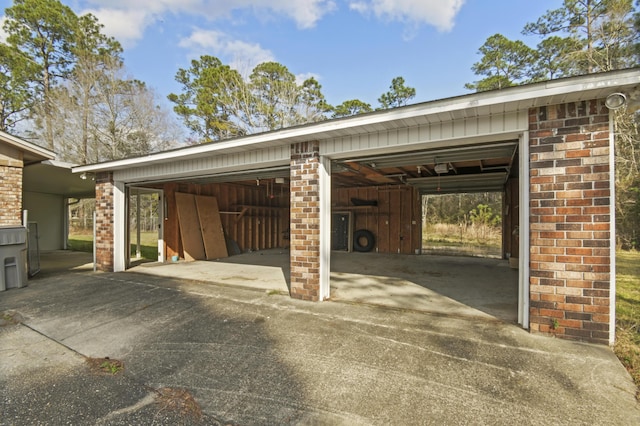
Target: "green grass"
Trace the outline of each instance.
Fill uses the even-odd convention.
[[[158,256],[157,241],[157,232],[141,232],[141,254],[142,258],[152,260],[157,260]],[[86,252],[93,252],[93,234],[73,234],[73,235],[69,235],[68,246],[70,250]],[[136,243],[131,244],[131,254],[133,257],[136,253]]]
[[[631,375],[636,384],[640,389],[640,251],[618,251],[616,265],[616,340],[614,348],[615,353]]]
[[[439,224],[427,224],[423,229],[422,248],[427,252],[434,250],[441,252],[445,251],[453,253],[468,255],[477,255],[500,256],[502,240],[499,227],[490,227],[486,226],[482,227],[471,226],[466,228],[462,228],[458,225],[437,223]]]

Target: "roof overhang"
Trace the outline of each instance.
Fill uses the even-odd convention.
[[[95,197],[95,183],[88,175],[80,175],[72,173],[72,164],[52,160],[48,160],[43,162],[29,165],[24,168],[23,179],[23,191],[63,196],[67,198],[91,198]]]
[[[0,141],[22,152],[23,154],[23,161],[25,165],[31,164],[47,160],[51,160],[55,159],[56,155],[54,152],[27,141],[14,136],[0,130]]]
[[[562,79],[466,95],[433,101],[387,110],[382,110],[350,117],[330,120],[227,140],[156,153],[150,155],[76,167],[72,170],[77,173],[112,171],[134,167],[143,167],[153,164],[171,162],[221,154],[225,154],[313,140],[320,140],[371,133],[415,126],[427,123],[444,122],[459,119],[494,115],[526,110],[535,107],[595,99],[602,99],[614,92],[628,90],[640,84],[640,70],[632,69]]]

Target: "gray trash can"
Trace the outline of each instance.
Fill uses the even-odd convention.
[[[13,288],[19,288],[27,285],[27,228],[19,226],[5,226],[0,228],[0,291]]]

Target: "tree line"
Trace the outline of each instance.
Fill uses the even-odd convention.
[[[234,137],[274,130],[297,125],[322,121],[328,118],[338,118],[373,111],[372,105],[356,99],[348,100],[336,106],[329,105],[322,93],[322,87],[313,76],[301,82],[282,64],[275,62],[259,63],[247,77],[211,55],[204,55],[192,61],[189,69],[178,69],[175,79],[181,84],[182,92],[178,94],[171,93],[168,98],[174,105],[174,110],[195,137],[197,142],[213,142]],[[403,77],[395,77],[388,91],[379,97],[380,109],[392,108],[406,105],[415,95],[415,89],[406,86]]]
[[[300,83],[284,65],[274,62],[263,63],[256,66],[249,76],[244,76],[215,57],[206,55],[192,61],[190,69],[178,69],[174,79],[182,85],[182,93],[169,95],[175,115],[162,106],[154,92],[143,82],[127,75],[120,42],[104,34],[103,27],[95,16],[89,13],[79,16],[69,7],[56,0],[14,0],[12,5],[6,9],[3,30],[7,35],[6,42],[0,42],[0,131],[20,132],[23,137],[56,152],[60,159],[82,164],[146,154],[176,146],[183,137],[176,116],[192,134],[188,140],[192,143],[213,142],[237,136],[278,129],[295,125],[372,111],[371,105],[359,100],[349,100],[335,107],[327,103],[316,79],[310,78]],[[389,91],[379,98],[380,108],[391,108],[407,104],[415,95],[415,89],[406,86],[402,77],[394,78]]]
[[[205,55],[190,62],[190,67],[178,70],[174,76],[182,91],[167,96],[173,107],[173,114],[164,107],[155,94],[145,83],[127,75],[120,42],[104,34],[102,26],[92,14],[79,15],[58,0],[15,0],[5,11],[4,31],[7,35],[6,42],[0,42],[0,130],[14,132],[58,153],[59,159],[81,164],[146,154],[176,146],[183,138],[178,118],[191,133],[188,143],[214,142],[229,138],[372,111],[374,107],[358,99],[347,100],[336,106],[329,105],[316,78],[299,81],[283,64],[268,62],[259,64],[246,76],[213,56]],[[479,79],[464,85],[468,90],[483,91],[559,78],[635,67],[639,65],[640,0],[563,0],[557,9],[552,9],[523,28],[522,35],[539,40],[533,48],[521,40],[511,40],[498,33],[489,37],[479,48],[480,59],[471,67]],[[640,142],[637,112],[622,109],[615,112],[616,152],[616,205],[618,237],[624,247],[640,246]],[[379,96],[377,110],[407,105],[416,96],[416,90],[406,85],[403,77],[395,77],[388,91]]]
[[[522,35],[538,37],[539,41],[534,49],[520,40],[510,40],[500,34],[491,35],[479,49],[481,59],[472,66],[474,73],[482,78],[465,86],[469,89],[479,91],[496,90],[511,86],[573,76],[639,67],[640,61],[640,0],[580,0],[564,0],[560,8],[549,10],[535,21],[526,24],[522,31]],[[616,235],[619,245],[624,248],[640,248],[640,118],[636,107],[614,111],[615,154]]]

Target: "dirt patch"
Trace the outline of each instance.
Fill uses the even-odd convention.
[[[6,311],[1,313],[0,314],[0,326],[4,326],[17,325],[24,321],[24,317],[20,313],[13,311]]]
[[[99,358],[94,358],[90,357],[86,359],[86,361],[92,371],[99,374],[115,375],[122,374],[124,370],[124,362],[114,359],[110,359],[109,357]]]
[[[161,411],[165,410],[173,412],[189,418],[195,421],[199,421],[202,419],[203,415],[201,408],[189,391],[181,388],[173,388],[165,387],[157,390],[156,402],[160,407]]]

